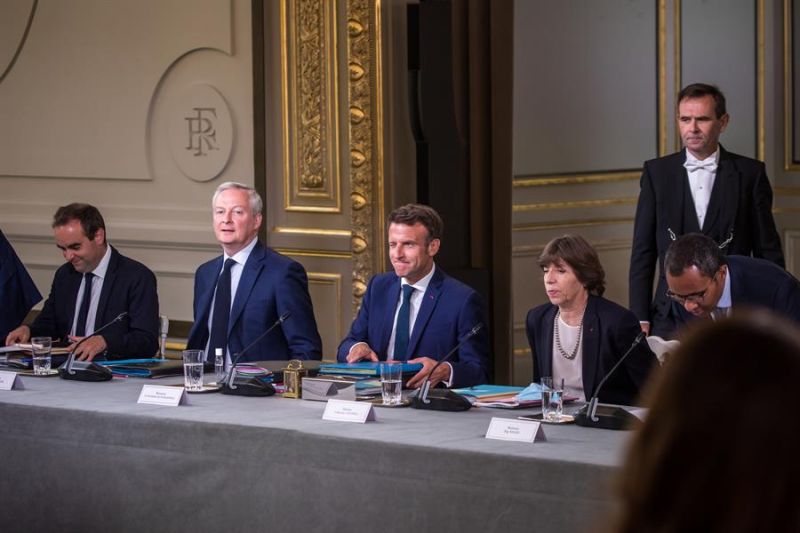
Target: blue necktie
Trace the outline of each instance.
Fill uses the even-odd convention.
[[[414,290],[413,286],[407,284],[402,286],[403,296],[402,302],[397,317],[395,334],[394,357],[395,360],[406,360],[408,356],[407,352],[409,340],[410,320],[410,298]]]
[[[225,262],[223,270],[218,279],[216,290],[210,334],[210,340],[206,357],[207,360],[214,361],[215,348],[221,348],[224,354],[227,349],[228,340],[227,336],[231,302],[231,276],[230,271],[232,266],[236,263],[232,258],[228,258]]]
[[[86,325],[91,299],[92,281],[94,274],[89,272],[84,274],[84,293],[79,311],[77,325],[76,323],[75,336],[82,337],[86,335]]]

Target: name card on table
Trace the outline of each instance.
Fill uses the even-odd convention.
[[[5,371],[0,371],[0,390],[24,390],[22,380],[17,373],[13,372]]]
[[[168,406],[188,405],[188,400],[184,387],[178,387],[155,385],[144,385],[141,392],[137,403]]]
[[[363,423],[376,420],[373,405],[367,402],[361,402],[341,400],[329,399],[327,403],[322,419],[326,420],[350,422]]]
[[[547,441],[540,421],[527,421],[507,418],[493,417],[486,433],[485,438],[490,439],[533,443],[535,441]]]

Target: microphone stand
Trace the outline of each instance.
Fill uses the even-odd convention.
[[[264,381],[257,376],[251,377],[235,382],[236,374],[236,368],[243,354],[266,336],[290,317],[291,313],[288,311],[283,314],[264,332],[243,349],[234,355],[229,372],[225,376],[220,384],[220,392],[224,394],[247,396],[269,396],[274,395],[276,391],[273,385]]]
[[[65,362],[58,370],[61,379],[94,382],[107,381],[111,380],[113,376],[111,370],[92,361],[75,363],[75,352],[80,345],[88,339],[98,335],[114,324],[121,321],[128,316],[129,312],[123,312],[114,319],[80,340],[70,352]]]
[[[590,400],[575,416],[575,423],[580,426],[619,430],[628,428],[640,422],[638,418],[623,408],[615,406],[598,404],[600,390],[609,378],[634,349],[646,336],[644,332],[640,332],[636,337],[628,349],[601,381]]]
[[[483,323],[478,323],[467,333],[461,341],[442,358],[436,364],[428,374],[427,378],[420,387],[412,403],[412,407],[418,409],[448,411],[452,412],[469,410],[473,406],[465,397],[454,392],[448,389],[436,389],[430,390],[431,382],[431,377],[439,366],[443,363],[449,360],[452,355],[468,340],[480,331],[483,327]]]

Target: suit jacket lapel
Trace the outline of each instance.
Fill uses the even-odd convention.
[[[685,160],[685,148],[675,159],[671,171],[671,181],[666,188],[667,192],[671,197],[661,203],[667,211],[667,231],[671,230],[675,238],[692,231],[699,231],[694,205],[691,198],[688,182],[688,174],[683,164]],[[670,240],[674,240],[673,235],[669,235]],[[690,226],[693,219],[694,227]]]
[[[67,293],[69,297],[67,305],[67,314],[68,318],[67,325],[67,335],[71,333],[73,324],[75,319],[75,311],[77,304],[77,298],[83,276],[72,268],[68,280]]]
[[[596,297],[590,295],[584,316],[582,348],[582,362],[583,384],[586,397],[589,398],[594,394],[594,390],[597,384],[598,370],[601,364],[600,357],[600,343],[599,320],[596,309]]]
[[[709,203],[707,214],[703,226],[703,233],[710,235],[721,243],[728,238],[729,231],[732,231],[738,205],[740,181],[732,161],[725,150],[720,146],[720,158],[717,172]]]
[[[552,366],[554,335],[554,320],[558,309],[557,306],[552,306],[545,314],[542,330],[542,337],[538,340],[539,353],[536,354],[537,362],[541,364],[538,369],[539,378],[553,375],[553,364]]]
[[[262,244],[258,242],[251,252],[244,266],[234,298],[228,323],[228,332],[229,338],[232,330],[245,307],[246,302],[250,295],[254,285],[264,267],[266,251]]]
[[[409,340],[408,352],[409,358],[419,356],[419,355],[433,357],[440,354],[415,354],[415,351],[425,327],[429,320],[438,302],[444,277],[442,270],[438,266],[423,296],[419,311],[412,329],[411,336]]]
[[[110,296],[117,276],[117,272],[119,264],[119,253],[111,246],[111,255],[102,288],[95,317],[95,329],[102,326],[106,321],[105,313]]]

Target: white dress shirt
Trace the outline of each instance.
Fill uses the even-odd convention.
[[[707,212],[711,194],[714,185],[720,153],[719,147],[713,154],[704,160],[697,160],[687,149],[686,154],[686,160],[684,165],[687,170],[691,194],[694,202],[696,214],[700,228],[702,229]]]
[[[85,327],[85,334],[87,335],[95,331],[96,327],[96,317],[99,301],[111,256],[111,246],[107,244],[107,250],[97,267],[91,272],[94,276],[91,281],[91,291],[89,307]],[[86,278],[84,276],[81,282],[77,296],[73,321],[70,334],[75,336],[75,332],[85,289]]]

